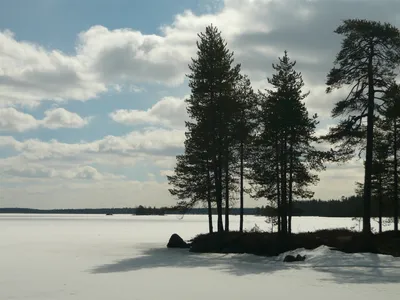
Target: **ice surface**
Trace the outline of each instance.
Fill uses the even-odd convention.
[[[194,254],[184,250],[167,249],[165,246],[171,234],[175,232],[187,239],[207,230],[207,216],[186,216],[183,220],[175,216],[146,216],[28,215],[0,215],[0,300],[18,299],[41,300],[80,299],[84,300],[137,299],[193,300],[218,299],[240,300],[255,298],[324,300],[337,299],[365,300],[374,299],[398,299],[400,295],[400,259],[389,256],[366,254],[345,254],[323,247],[310,251],[299,249],[292,252],[307,255],[306,261],[289,264],[282,262],[283,255],[271,259],[250,255]],[[353,227],[356,223],[350,219],[328,218],[294,218],[293,228],[298,231],[337,227]],[[250,229],[256,224],[263,229],[270,229],[262,217],[246,217],[245,228]],[[232,217],[231,228],[238,227],[238,217]]]

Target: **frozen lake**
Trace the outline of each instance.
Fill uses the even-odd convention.
[[[94,215],[14,215],[0,215],[0,300],[28,299],[33,300],[51,300],[78,299],[86,300],[135,299],[195,300],[214,299],[242,300],[247,298],[300,299],[344,299],[360,300],[379,299],[398,299],[400,295],[400,259],[388,256],[368,254],[344,254],[322,247],[312,251],[299,250],[295,253],[307,254],[308,259],[304,262],[287,265],[281,262],[282,257],[264,258],[250,255],[192,254],[185,250],[170,250],[165,247],[170,235],[176,232],[187,240],[199,233],[207,231],[207,216],[186,216],[183,220],[176,216],[141,216],[119,215],[112,216]],[[330,218],[294,218],[293,231],[306,231],[322,228],[351,227],[358,224],[350,219]],[[256,224],[266,231],[269,227],[262,217],[246,216],[246,228],[250,229]],[[232,217],[231,229],[238,229],[238,217]]]

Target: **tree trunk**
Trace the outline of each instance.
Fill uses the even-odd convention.
[[[241,141],[240,146],[240,228],[240,232],[243,232],[244,214],[244,182],[243,184],[244,176],[244,145],[243,141]]]
[[[217,206],[217,228],[218,232],[222,232],[223,230],[222,213],[222,199],[221,174],[221,165],[220,154],[218,157],[216,147],[218,150],[218,144],[214,138],[212,146],[212,151],[214,152],[212,157],[213,161],[213,169],[215,185],[215,199]]]
[[[209,129],[211,140],[212,142],[210,151],[212,151],[213,167],[214,178],[215,184],[215,198],[217,209],[217,232],[223,232],[222,209],[222,174],[221,166],[222,168],[221,157],[221,136],[220,131],[217,125],[219,120],[219,124],[221,124],[221,117],[219,113],[217,116],[218,108],[218,104],[214,97],[218,97],[212,89],[211,92],[211,99],[213,103],[214,108],[212,111],[212,116]],[[215,134],[216,129],[219,134]]]
[[[373,149],[373,140],[374,118],[374,98],[375,94],[374,90],[373,73],[373,67],[372,63],[373,57],[373,46],[371,46],[371,51],[369,59],[368,68],[368,100],[367,123],[367,134],[366,157],[365,166],[364,189],[364,199],[363,222],[363,233],[369,235],[371,234],[371,225],[370,221],[371,215],[371,198],[372,194],[371,187],[372,171]]]
[[[228,153],[226,153],[225,170],[225,231],[228,232],[229,232],[229,216],[230,212],[229,195],[229,164]]]
[[[276,140],[276,175],[277,195],[277,220],[278,232],[281,232],[281,198],[280,179],[280,171],[279,164],[280,160],[279,149],[278,137]]]
[[[222,199],[221,178],[220,174],[221,174],[220,162],[218,159],[214,159],[215,163],[214,164],[215,187],[215,191],[217,206],[217,228],[218,232],[222,232],[223,231],[222,212]]]
[[[211,193],[211,184],[210,171],[208,166],[207,169],[207,183],[208,187],[207,194],[208,214],[209,228],[209,233],[212,233],[213,231],[213,227],[212,212]]]
[[[291,138],[290,153],[289,172],[289,185],[288,204],[288,233],[291,234],[292,228],[292,209],[293,189],[293,155],[294,157],[293,150],[293,141]]]
[[[398,231],[399,214],[399,210],[398,189],[398,171],[397,150],[397,122],[395,117],[394,122],[394,196],[393,194],[394,201],[393,205],[394,217],[394,231]]]
[[[286,176],[287,172],[287,160],[286,156],[287,152],[287,145],[286,136],[281,147],[281,160],[280,158],[281,164],[281,189],[282,193],[281,202],[281,231],[283,235],[287,235],[287,180]]]
[[[218,171],[218,204],[217,208],[218,212],[218,232],[223,232],[224,230],[223,221],[223,217],[222,198],[222,170],[221,166],[219,166]]]
[[[213,226],[212,211],[211,198],[208,202],[208,213],[209,229],[209,233],[213,233]]]
[[[378,198],[379,196],[378,203],[378,209],[379,229],[379,233],[382,233],[382,220],[383,202],[383,193],[382,178],[382,174],[379,174],[379,189]]]

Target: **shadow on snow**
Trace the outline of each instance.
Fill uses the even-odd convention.
[[[185,249],[152,248],[143,250],[139,256],[132,258],[119,260],[113,263],[99,266],[89,271],[94,274],[122,272],[136,271],[145,269],[160,268],[205,268],[218,271],[226,272],[230,274],[238,276],[262,274],[271,274],[278,271],[291,270],[302,270],[311,269],[315,271],[324,273],[329,276],[319,279],[323,281],[331,281],[342,284],[389,283],[400,283],[400,259],[386,256],[381,260],[382,256],[374,254],[347,254],[335,251],[328,250],[324,255],[311,256],[305,262],[287,263],[282,262],[283,256],[273,257],[263,257],[245,254],[243,255],[221,254],[202,254],[192,253]],[[309,254],[307,252],[295,251],[297,253]]]
[[[90,271],[93,273],[104,273],[125,272],[153,268],[206,268],[214,270],[224,271],[239,276],[251,274],[255,274],[268,273],[285,269],[285,264],[271,260],[271,258],[264,258],[251,255],[210,254],[202,254],[192,253],[185,249],[151,248],[142,251],[141,255],[136,257],[117,261],[114,263],[99,266]]]

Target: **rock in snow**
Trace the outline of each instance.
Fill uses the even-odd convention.
[[[170,238],[168,243],[167,246],[169,248],[188,248],[191,246],[183,240],[178,234],[174,233]]]
[[[285,257],[283,261],[286,262],[287,262],[304,261],[306,257],[304,256],[302,256],[298,254],[297,256],[289,255],[285,256]]]

